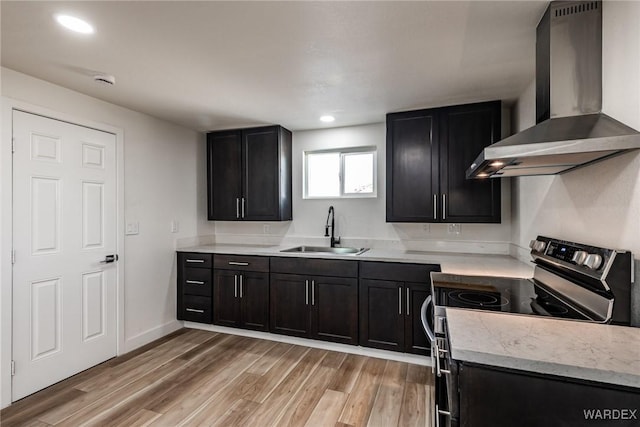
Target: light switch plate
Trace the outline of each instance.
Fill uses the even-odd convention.
[[[176,220],[172,220],[170,226],[171,233],[177,233],[179,230],[179,222]]]
[[[460,234],[461,232],[461,224],[457,224],[453,223],[452,224],[448,224],[448,233],[451,234]]]
[[[136,222],[130,222],[126,223],[126,227],[125,234],[128,235],[138,235],[139,233],[139,222],[135,221]]]

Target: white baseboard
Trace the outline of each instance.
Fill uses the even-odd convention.
[[[172,320],[172,321],[148,330],[134,336],[126,339],[124,343],[124,348],[120,351],[118,355],[122,355],[134,350],[153,341],[163,337],[181,328],[183,323],[177,320]]]
[[[349,345],[288,336],[248,330],[232,328],[215,325],[203,324],[185,321],[183,327],[204,330],[254,338],[262,339],[315,348],[352,354],[360,355],[382,359],[397,361],[426,366],[432,366],[431,358],[427,356],[409,354]]]

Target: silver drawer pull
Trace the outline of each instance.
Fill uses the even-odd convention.
[[[440,372],[444,374],[448,374],[447,375],[451,373],[450,370],[447,370],[440,368]]]
[[[202,313],[200,314],[204,313],[204,310],[188,308],[186,308],[186,309],[187,312]]]
[[[203,285],[206,283],[202,281],[186,280],[186,283],[189,284],[199,285]]]
[[[249,266],[249,263],[247,262],[242,262],[230,261],[229,260],[228,265],[243,266]]]
[[[202,263],[206,262],[204,260],[196,259],[186,259],[186,262],[189,263]]]

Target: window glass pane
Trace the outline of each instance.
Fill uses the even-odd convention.
[[[374,157],[373,153],[353,153],[344,155],[344,194],[363,194],[372,193],[374,188],[374,175],[373,171]]]
[[[307,197],[340,197],[340,153],[335,153],[329,153],[307,154]]]

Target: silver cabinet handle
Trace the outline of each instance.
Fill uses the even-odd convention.
[[[206,261],[199,259],[186,259],[186,262],[189,263],[203,263]]]
[[[408,286],[406,289],[406,314],[409,315],[410,315],[410,292]]]
[[[238,294],[238,275],[234,275],[234,298],[237,298]]]
[[[242,262],[230,261],[229,260],[228,265],[241,266],[249,266],[249,263],[247,262]]]
[[[242,300],[243,296],[243,275],[240,275],[240,297]]]
[[[204,313],[204,310],[188,308],[186,308],[187,313],[188,312],[203,313]]]
[[[189,284],[199,285],[203,285],[206,283],[202,281],[186,280],[186,283]]]
[[[435,194],[433,194],[433,218],[434,220],[437,219],[437,195]]]
[[[307,280],[305,280],[305,305],[308,305],[309,291],[309,281]]]
[[[402,312],[402,287],[399,287],[398,290],[398,295],[399,293],[398,301],[399,313],[401,316]]]
[[[311,283],[311,292],[312,304],[314,307],[315,303],[315,280],[312,280]]]
[[[435,425],[436,427],[440,427],[439,416],[439,408],[438,404],[435,404],[435,409],[434,413],[435,419]]]
[[[442,194],[442,219],[445,220],[446,218],[446,194]]]
[[[239,208],[240,199],[238,198],[236,198],[236,218],[240,218],[240,206]]]
[[[437,343],[435,344],[435,348],[436,368],[436,373],[437,377],[441,377],[440,360],[440,352]]]
[[[244,218],[245,218],[245,199],[246,198],[242,197],[242,202],[241,217]]]

